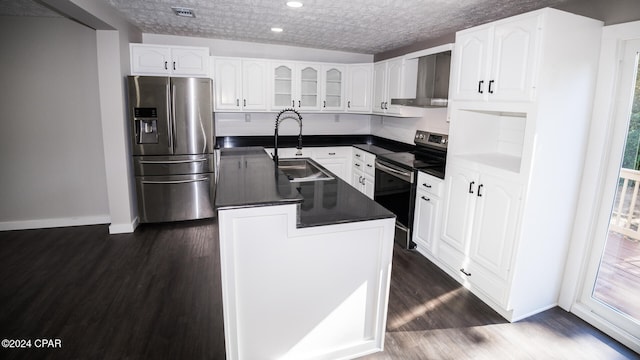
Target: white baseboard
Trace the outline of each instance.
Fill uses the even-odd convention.
[[[130,223],[124,223],[116,224],[112,223],[109,227],[109,233],[111,234],[132,233],[133,233],[139,224],[139,217],[136,216],[134,220]]]
[[[44,228],[50,228],[74,226],[92,225],[101,224],[108,224],[112,221],[109,215],[102,215],[98,216],[90,216],[76,217],[62,218],[44,219],[0,222],[0,231],[20,230]]]

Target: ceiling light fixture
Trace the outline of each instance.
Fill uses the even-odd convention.
[[[278,33],[283,32],[283,29],[278,27],[273,27],[272,26],[271,31],[274,32]]]
[[[195,18],[195,14],[193,10],[193,9],[181,7],[171,7],[171,8],[177,16],[188,17]]]
[[[285,4],[288,6],[294,8],[299,8],[303,6],[302,2],[296,1],[289,1]]]

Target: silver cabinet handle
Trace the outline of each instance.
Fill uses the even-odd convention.
[[[236,100],[236,106],[239,107],[240,105],[238,97]]]
[[[208,160],[204,157],[203,159],[187,160],[140,160],[139,163],[142,164],[177,164],[190,163],[203,162]]]
[[[422,185],[427,188],[432,188],[432,185],[431,185],[424,183]]]
[[[168,70],[168,62],[166,61],[165,60],[164,65],[165,70]]]
[[[323,101],[323,108],[326,108],[326,101],[327,100]]]
[[[336,155],[336,153],[335,152],[331,152],[327,154],[331,156]]]
[[[365,165],[370,168],[371,168],[373,167],[374,166],[368,163]]]
[[[243,99],[243,106],[246,107],[247,105],[246,99]]]
[[[354,164],[356,167],[360,167],[360,164],[359,163],[355,163]]]
[[[350,108],[351,101],[348,101],[348,106],[346,107]]]
[[[430,201],[430,198],[424,197],[426,196],[421,196],[422,199],[426,201]]]
[[[471,273],[465,271],[464,268],[461,268],[460,271],[461,272],[465,275],[469,277],[471,276]]]
[[[173,70],[176,70],[176,63],[174,60],[173,65]]]

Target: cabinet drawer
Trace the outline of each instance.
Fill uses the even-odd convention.
[[[420,191],[424,191],[433,194],[441,197],[444,185],[444,181],[431,175],[427,174],[423,172],[419,171],[418,173],[417,188]]]
[[[144,223],[153,222],[178,221],[215,217],[215,213],[213,207],[215,190],[214,173],[202,173],[191,175],[156,176],[136,176],[136,182],[137,198],[140,221]]]
[[[355,148],[354,147],[353,154],[354,161],[358,161],[362,163],[360,169],[370,176],[375,176],[375,162],[376,156],[368,152]]]

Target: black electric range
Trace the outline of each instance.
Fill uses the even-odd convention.
[[[410,249],[415,248],[415,243],[411,240],[416,189],[415,182],[417,171],[423,171],[431,175],[444,179],[448,135],[431,133],[418,130],[414,138],[415,150],[408,152],[386,153],[377,155],[375,167],[375,184],[374,199],[396,215],[396,241],[405,248]]]

